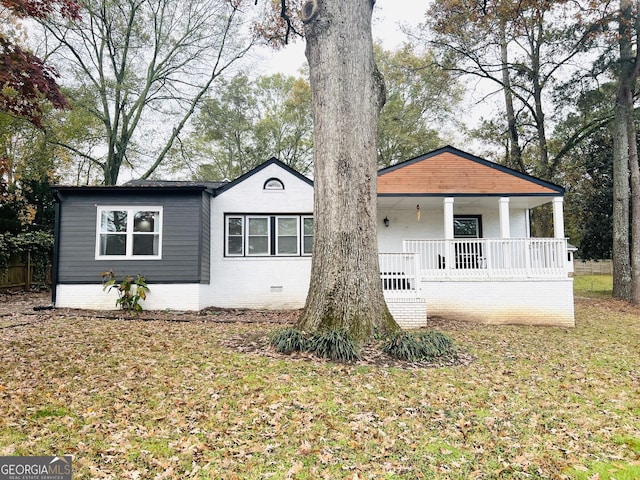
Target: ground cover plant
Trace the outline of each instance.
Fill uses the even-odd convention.
[[[283,478],[298,479],[530,478],[631,479],[640,477],[640,309],[605,297],[577,299],[575,329],[475,325],[433,318],[432,325],[470,353],[475,360],[461,365],[418,368],[411,364],[334,363],[298,355],[285,355],[261,347],[281,324],[245,321],[229,323],[212,314],[182,322],[166,313],[151,321],[138,317],[102,317],[53,310],[26,317],[6,315],[0,326],[0,455],[74,455],[74,478],[151,479]]]
[[[391,358],[422,365],[426,363],[440,360],[451,364],[464,363],[464,359],[460,359],[460,353],[447,335],[433,330],[427,330],[422,332],[398,331],[386,338],[379,339],[364,346],[366,351],[380,359],[380,352]],[[316,357],[341,362],[354,362],[362,359],[360,352],[362,346],[353,341],[347,332],[343,330],[336,330],[311,334],[307,334],[296,328],[284,327],[271,332],[269,339],[269,344],[276,352],[284,354],[301,353],[307,352]],[[367,360],[372,361],[371,357],[367,356]]]

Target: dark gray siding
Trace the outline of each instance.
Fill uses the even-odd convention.
[[[209,195],[203,193],[201,201],[201,222],[202,226],[201,230],[200,251],[199,260],[200,258],[200,273],[201,283],[210,283],[210,236],[210,217],[211,219],[210,207],[211,201]]]
[[[205,223],[202,208],[206,197],[208,205],[208,195],[200,191],[184,193],[172,191],[165,193],[97,193],[93,192],[63,193],[60,216],[58,279],[58,283],[98,283],[102,280],[99,273],[113,269],[118,276],[141,274],[151,283],[193,283],[208,282],[209,223],[208,208]],[[133,206],[138,205],[163,206],[162,258],[158,260],[95,260],[96,239],[97,206]],[[207,263],[206,278],[202,275],[205,270],[203,263]],[[200,257],[206,254],[206,262]],[[201,245],[203,241],[207,242],[206,246]]]

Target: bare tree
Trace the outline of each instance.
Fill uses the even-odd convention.
[[[578,15],[576,3],[563,0],[552,2],[545,0],[524,0],[517,2],[506,0],[489,0],[480,2],[473,0],[435,0],[430,8],[428,25],[432,34],[431,38],[425,38],[443,57],[442,66],[462,76],[473,76],[497,87],[494,93],[500,92],[504,97],[507,145],[505,163],[512,167],[535,174],[547,180],[553,180],[564,156],[584,135],[578,135],[568,143],[554,150],[550,146],[548,131],[553,119],[547,100],[560,84],[558,79],[575,68],[582,61],[581,56],[588,47],[592,32],[576,24]],[[525,162],[526,156],[534,158],[533,165]],[[533,151],[529,156],[525,151],[527,143]]]
[[[51,48],[50,59],[58,66],[72,92],[93,92],[94,102],[83,104],[90,114],[98,119],[104,131],[104,153],[100,155],[83,150],[82,145],[65,144],[73,153],[100,167],[104,171],[104,184],[116,184],[122,165],[142,170],[142,178],[147,178],[163,164],[169,151],[207,91],[219,76],[246,53],[254,42],[243,34],[239,0],[88,0],[83,2],[82,21],[73,24],[49,19],[42,22]]]

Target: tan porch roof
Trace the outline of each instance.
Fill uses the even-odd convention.
[[[378,171],[378,195],[385,195],[479,195],[502,196],[521,195],[563,196],[564,188],[537,178],[479,158],[450,146],[443,148],[391,167]]]

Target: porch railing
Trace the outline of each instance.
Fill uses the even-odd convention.
[[[542,238],[487,238],[481,239],[431,240],[403,240],[403,252],[418,254],[420,276],[432,278],[457,276],[498,278],[564,276],[568,275],[568,256],[566,239]]]
[[[382,285],[384,291],[389,291],[409,293],[416,293],[419,283],[419,254],[413,253],[379,253],[379,259]]]

